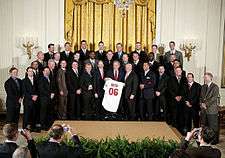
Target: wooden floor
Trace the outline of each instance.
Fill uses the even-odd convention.
[[[179,142],[180,141],[180,137],[179,133],[175,130],[170,128],[165,122],[143,122],[113,121],[55,121],[55,123],[62,124],[67,124],[71,126],[76,132],[79,136],[82,136],[88,138],[96,139],[98,140],[103,139],[107,137],[114,138],[118,136],[125,137],[131,141],[135,141],[139,139],[142,139],[146,137],[153,138],[163,138],[167,140],[171,139]]]

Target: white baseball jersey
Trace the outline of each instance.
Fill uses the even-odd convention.
[[[105,90],[104,97],[102,103],[102,104],[105,109],[106,110],[112,112],[117,112],[119,105],[120,101],[123,88],[124,87],[124,83],[113,80],[110,79],[105,82],[104,89]]]

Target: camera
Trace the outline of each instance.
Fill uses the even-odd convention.
[[[200,136],[201,128],[197,128],[194,133],[193,137],[194,139],[198,139],[199,134]]]

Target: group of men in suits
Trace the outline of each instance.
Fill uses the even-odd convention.
[[[191,129],[193,119],[195,128],[199,126],[199,112],[206,113],[205,119],[210,125],[215,126],[209,119],[215,120],[215,113],[217,112],[212,104],[216,104],[215,100],[212,101],[211,95],[215,95],[213,99],[218,98],[218,91],[217,87],[212,81],[212,74],[209,73],[205,74],[205,81],[211,82],[209,87],[205,89],[206,83],[201,90],[201,85],[194,81],[194,75],[191,73],[186,74],[182,67],[183,61],[183,54],[175,49],[175,42],[169,42],[170,51],[166,52],[164,56],[160,56],[160,60],[156,60],[157,45],[152,45],[152,52],[148,53],[142,50],[141,42],[137,42],[135,46],[135,51],[128,53],[123,51],[123,47],[121,43],[116,43],[116,53],[111,50],[105,51],[103,41],[99,42],[99,50],[95,52],[87,50],[87,41],[81,40],[81,49],[74,53],[71,50],[70,42],[65,43],[65,51],[59,53],[54,51],[54,44],[49,44],[47,53],[38,52],[36,60],[32,62],[30,67],[27,68],[26,77],[21,81],[17,76],[18,69],[14,68],[10,70],[11,77],[5,82],[5,87],[7,94],[7,121],[18,123],[20,104],[23,97],[24,111],[24,128],[31,127],[31,128],[40,127],[45,130],[49,127],[48,123],[55,117],[59,119],[65,119],[98,118],[110,113],[104,110],[101,104],[104,94],[104,84],[107,79],[111,79],[125,83],[117,114],[128,120],[165,120],[177,128],[180,132],[185,133]],[[217,91],[212,93],[211,88]]]

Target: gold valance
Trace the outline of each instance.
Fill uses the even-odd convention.
[[[76,5],[83,5],[89,2],[92,2],[98,4],[103,4],[114,3],[114,0],[73,0],[73,3]],[[134,1],[136,5],[144,6],[147,5],[148,1],[149,0],[136,0]]]

